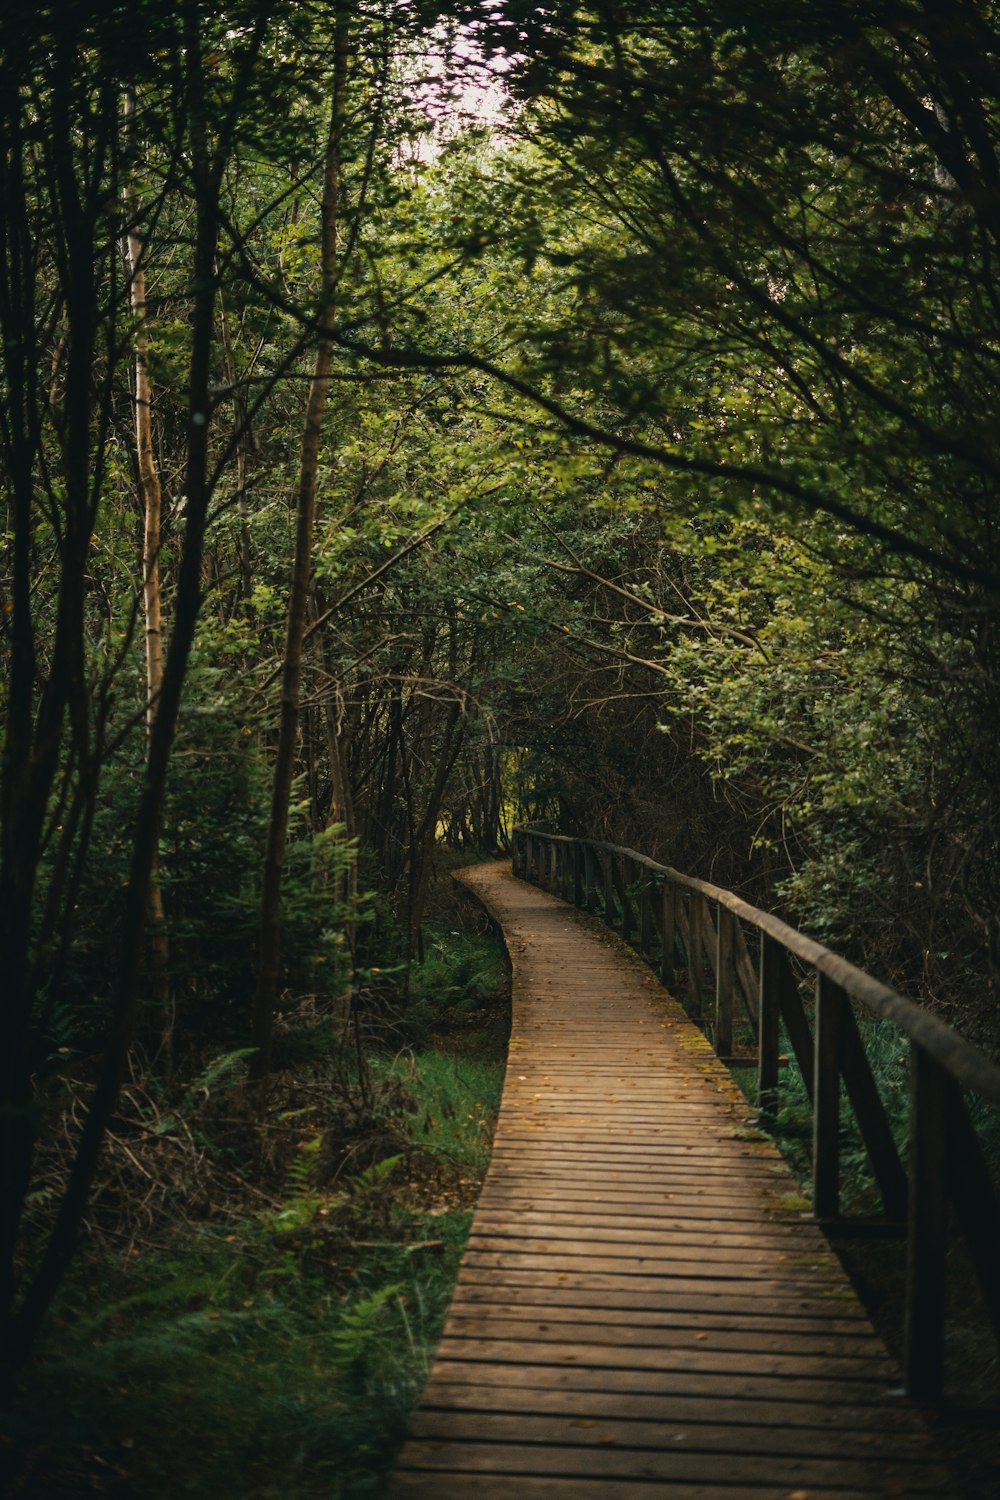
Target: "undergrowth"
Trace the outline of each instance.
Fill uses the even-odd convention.
[[[489,1151],[503,1071],[504,970],[498,942],[462,935],[452,945],[439,938],[417,986],[419,1014],[400,1026],[381,990],[380,1021],[362,1049],[332,1046],[328,1026],[312,1021],[287,1038],[290,1067],[278,1080],[266,1123],[252,1139],[238,1117],[240,1058],[200,1070],[197,1086],[133,1137],[119,1126],[125,1148],[141,1140],[162,1159],[165,1143],[201,1162],[199,1191],[214,1200],[198,1215],[187,1200],[174,1225],[164,1220],[179,1198],[155,1200],[162,1210],[144,1233],[116,1234],[107,1202],[95,1237],[78,1258],[27,1377],[17,1413],[3,1415],[0,1437],[11,1495],[59,1500],[86,1494],[159,1500],[176,1497],[362,1497],[376,1494],[433,1358]],[[219,1201],[226,1184],[239,1182],[250,1192]],[[420,1039],[415,1048],[397,1046],[403,1029]]]

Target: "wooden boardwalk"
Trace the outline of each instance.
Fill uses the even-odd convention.
[[[753,1132],[742,1097],[700,1033],[630,949],[572,907],[514,878],[506,865],[492,863],[462,874],[503,928],[514,968],[513,1023],[506,1080],[494,1149],[437,1359],[387,1493],[392,1499],[581,1500],[845,1500],[849,1497],[947,1495],[948,1479],[917,1414],[898,1394],[899,1376],[819,1230],[803,1215],[796,1185],[776,1150]]]

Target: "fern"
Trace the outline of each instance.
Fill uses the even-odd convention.
[[[331,1336],[333,1366],[342,1371],[358,1371],[369,1363],[375,1347],[386,1330],[388,1306],[395,1303],[404,1286],[400,1281],[379,1288],[370,1294],[360,1298],[342,1310],[340,1324]]]
[[[286,1181],[287,1201],[284,1206],[270,1221],[273,1227],[282,1232],[295,1231],[306,1227],[314,1221],[322,1203],[315,1187],[323,1138],[319,1135],[302,1145],[288,1169]]]
[[[199,1076],[188,1087],[184,1101],[175,1112],[161,1116],[153,1127],[153,1132],[156,1136],[169,1134],[211,1096],[221,1081],[231,1074],[242,1061],[253,1053],[254,1048],[238,1048],[223,1054],[212,1060]]]
[[[383,1159],[369,1167],[359,1174],[354,1183],[354,1197],[359,1198],[372,1193],[384,1184],[402,1158],[401,1153]]]

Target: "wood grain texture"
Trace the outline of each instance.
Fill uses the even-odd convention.
[[[393,1500],[597,1499],[785,1500],[794,1495],[836,1497],[947,1496],[948,1478],[915,1410],[896,1395],[901,1380],[821,1232],[804,1214],[798,1188],[773,1145],[755,1133],[744,1100],[700,1032],[630,949],[583,913],[519,880],[500,863],[463,871],[461,877],[503,928],[513,967],[513,1020],[506,1079],[493,1153],[438,1355],[387,1494]]]

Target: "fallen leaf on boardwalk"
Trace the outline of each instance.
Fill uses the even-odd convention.
[[[594,1425],[594,1421],[587,1419],[574,1419],[569,1425],[575,1428],[592,1428]]]

